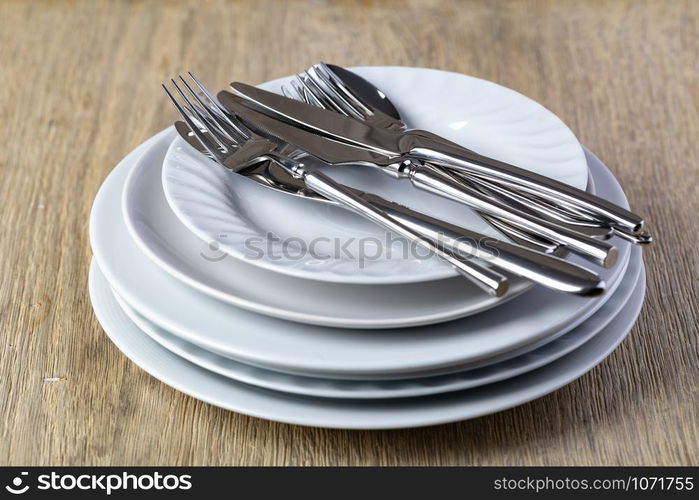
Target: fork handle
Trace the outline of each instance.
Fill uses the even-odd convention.
[[[561,225],[532,216],[496,199],[487,196],[464,183],[458,182],[432,168],[411,164],[401,164],[401,175],[408,177],[415,187],[453,200],[471,207],[479,211],[499,218],[516,227],[561,244],[571,251],[576,253],[605,267],[611,267],[616,261],[618,254],[617,248],[606,242],[579,233]]]
[[[486,261],[496,269],[510,272],[538,284],[554,290],[587,297],[600,295],[604,292],[605,284],[598,274],[584,267],[553,255],[501,240],[497,240],[413,210],[370,193],[351,190],[368,202],[377,207],[399,222],[425,237],[437,242],[445,248],[459,255],[469,255]]]
[[[451,265],[462,275],[468,278],[491,295],[498,297],[506,293],[509,283],[506,277],[497,272],[454,254],[444,249],[437,243],[421,235],[417,232],[391,217],[381,210],[336,182],[321,172],[304,170],[300,168],[296,168],[294,173],[302,178],[307,188],[324,196],[351,210],[430,251]]]

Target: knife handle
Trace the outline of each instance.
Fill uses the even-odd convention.
[[[411,158],[436,164],[486,178],[517,189],[536,195],[554,202],[565,202],[589,212],[602,218],[615,227],[631,234],[640,232],[644,224],[643,219],[637,215],[608,201],[568,185],[549,178],[478,154],[461,147],[450,145],[447,140],[439,141],[420,131],[410,131],[415,146],[408,152]]]
[[[561,244],[570,250],[605,267],[611,267],[616,261],[618,254],[616,247],[606,242],[579,233],[569,228],[530,215],[496,199],[492,199],[466,184],[458,182],[432,168],[421,166],[407,166],[403,164],[403,174],[409,178],[415,187],[467,205],[479,211],[499,218],[516,227]]]
[[[543,202],[533,200],[515,191],[507,189],[496,183],[480,178],[470,177],[462,173],[435,166],[443,174],[451,176],[453,180],[466,183],[487,195],[498,198],[503,202],[507,202],[531,215],[568,227],[581,234],[600,239],[608,239],[613,235],[614,229],[606,225],[600,225],[600,222],[587,219],[576,219],[562,213],[558,210],[547,205]]]
[[[554,290],[584,296],[595,296],[604,292],[605,285],[598,275],[586,268],[557,257],[507,242],[485,237],[479,233],[448,223],[369,193],[353,190],[353,192],[380,209],[391,217],[424,237],[440,243],[445,248],[459,255],[470,255],[488,262],[496,269],[507,271]]]
[[[308,171],[297,167],[293,173],[302,178],[308,188],[328,198],[403,237],[429,250],[443,260],[450,264],[462,275],[467,277],[485,291],[494,296],[499,297],[506,293],[509,283],[506,277],[497,272],[473,262],[468,258],[458,256],[444,249],[437,243],[425,237],[389,216],[382,210],[374,206],[319,171]]]

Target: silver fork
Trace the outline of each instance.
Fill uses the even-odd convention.
[[[280,166],[296,179],[301,179],[307,188],[322,195],[428,250],[451,265],[460,273],[494,296],[501,296],[507,291],[509,283],[506,277],[499,273],[449,251],[436,242],[425,237],[396,220],[319,171],[310,169],[293,157],[297,152],[296,148],[287,144],[272,141],[255,133],[239,121],[236,117],[225,111],[217,101],[195,77],[189,73],[198,92],[183,78],[179,77],[182,87],[173,79],[171,83],[180,99],[176,98],[164,84],[162,87],[190,129],[215,161],[227,168],[237,171],[258,163],[270,161]]]
[[[326,89],[330,97],[344,110],[351,108],[350,114],[359,113],[366,120],[377,126],[382,126],[403,132],[408,129],[400,118],[399,113],[387,97],[378,89],[357,75],[341,67],[329,65],[321,62],[312,66],[305,74],[299,74],[302,78],[306,76],[318,86]],[[556,217],[575,225],[607,226],[610,221],[607,216],[595,215],[595,209],[587,210],[578,203],[573,203],[561,196],[555,196],[555,204],[550,199],[540,198],[536,190],[524,189],[526,202],[535,210],[542,206],[545,212],[554,209]],[[414,131],[421,135],[443,143],[446,147],[459,146],[441,137],[426,131]],[[648,234],[636,238],[629,238],[640,243],[649,243]],[[479,183],[487,185],[494,185],[490,180],[478,175],[476,177]],[[470,178],[470,172],[455,170],[459,177]],[[510,189],[516,188],[509,183],[504,183]],[[631,219],[635,220],[639,217],[631,214]]]
[[[351,85],[359,85],[362,93],[371,90],[374,94],[379,90],[361,78],[340,67],[331,67],[322,62],[314,65],[304,72],[298,74],[296,81],[292,82],[292,86],[298,97],[305,102],[364,120],[374,125],[405,132],[406,127],[388,98],[384,96],[379,101],[375,99],[363,102],[362,97],[355,94]],[[550,222],[564,226],[568,225],[575,231],[588,236],[605,239],[615,234],[636,244],[649,244],[653,239],[647,231],[636,234],[631,234],[609,226],[607,222],[584,210],[559,198],[554,206],[548,200],[540,199],[533,193],[520,193],[511,186],[508,188],[482,177],[472,177],[461,171],[437,167],[440,172],[469,185],[473,187],[477,183],[479,190],[490,196],[501,200]],[[449,144],[444,138],[422,131],[421,134]],[[336,71],[351,78],[351,82],[346,84]],[[483,214],[485,219],[497,226],[493,218]],[[287,89],[282,89],[285,95],[292,97]]]
[[[367,122],[373,125],[403,132],[406,128],[405,124],[397,118],[372,107],[369,103],[365,103],[345,86],[344,82],[325,63],[319,63],[312,66],[307,70],[296,75],[296,79],[291,82],[291,92],[288,87],[282,87],[282,93],[288,97],[299,99],[309,104],[335,111],[346,116],[351,116]],[[547,222],[564,227],[568,226],[577,233],[590,237],[606,239],[612,235],[612,229],[592,220],[579,211],[566,213],[559,207],[553,207],[544,202],[540,202],[479,178],[477,183],[465,174],[433,165],[434,170],[456,182],[464,184],[495,200],[509,204],[523,212]],[[500,227],[503,221],[496,217],[481,212],[481,216],[496,227]],[[507,225],[506,234],[512,234],[511,225]],[[355,76],[355,80],[361,79]]]
[[[367,122],[373,125],[397,131],[405,131],[406,127],[403,122],[366,104],[350,90],[338,75],[324,63],[317,63],[306,70],[297,74],[295,80],[291,81],[292,93],[287,87],[283,87],[282,92],[285,96],[298,99],[310,104],[335,111],[346,116],[351,116]],[[609,238],[613,232],[611,228],[602,226],[600,222],[579,211],[575,212],[567,212],[561,207],[553,207],[544,202],[540,202],[507,189],[483,179],[479,179],[477,184],[469,177],[463,173],[436,166],[432,166],[443,174],[476,188],[488,195],[509,203],[529,213],[560,224],[568,224],[575,227],[575,231],[594,237]],[[495,217],[481,214],[488,221],[496,220],[502,222]]]

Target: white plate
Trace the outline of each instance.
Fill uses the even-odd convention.
[[[174,279],[147,258],[129,236],[120,213],[120,197],[129,163],[134,159],[130,156],[116,168],[103,184],[95,200],[90,221],[90,239],[95,258],[111,285],[137,312],[164,329],[203,348],[246,363],[303,375],[344,378],[407,378],[459,370],[506,358],[510,352],[543,342],[574,328],[601,307],[607,296],[589,299],[560,294],[537,287],[493,310],[463,319],[437,325],[407,329],[369,330],[332,329],[284,321],[242,310],[202,294]],[[628,204],[619,185],[609,171],[590,153],[588,160],[599,194],[623,206]],[[619,240],[620,257],[616,267],[601,272],[612,293],[629,260],[630,245]],[[437,281],[423,284],[412,300],[414,304],[431,293]],[[284,291],[304,301],[304,287]],[[244,283],[253,293],[261,285],[258,280]],[[298,280],[300,284],[311,280]]]
[[[469,315],[505,302],[531,286],[522,279],[513,279],[511,288],[504,297],[496,298],[488,295],[463,278],[454,278],[430,282],[393,285],[352,285],[304,279],[260,268],[244,261],[230,257],[219,250],[213,250],[187,229],[172,212],[165,199],[161,182],[161,172],[164,155],[175,134],[171,128],[169,133],[159,134],[135,163],[126,161],[121,169],[130,169],[123,191],[122,204],[123,217],[130,235],[145,255],[172,276],[203,293],[241,308],[280,318],[317,325],[359,328],[383,328],[413,326],[436,323]],[[273,192],[269,202],[284,205],[286,196]],[[116,221],[104,225],[112,231],[121,233],[121,224]],[[128,253],[116,258],[125,262],[130,257]],[[306,200],[312,210],[316,204]],[[116,238],[118,234],[110,234],[109,238]],[[122,244],[111,248],[122,248]]]
[[[446,423],[477,417],[522,404],[551,392],[578,378],[603,360],[625,337],[633,325],[641,308],[646,282],[641,278],[634,297],[605,330],[566,356],[532,372],[497,383],[469,390],[425,397],[372,401],[313,398],[292,395],[239,383],[199,367],[170,352],[144,334],[122,311],[111,292],[107,281],[93,261],[90,274],[90,293],[94,310],[100,323],[115,345],[130,359],[154,377],[184,393],[219,407],[257,417],[293,424],[330,428],[371,429],[404,428]]]
[[[480,368],[439,376],[413,379],[374,381],[344,380],[297,376],[255,367],[226,358],[200,348],[169,333],[143,318],[117,295],[116,299],[129,318],[143,331],[154,340],[173,353],[205,369],[240,382],[278,391],[316,397],[362,399],[381,399],[422,396],[463,390],[507,379],[535,369],[554,361],[577,348],[604,329],[625,306],[635,290],[643,266],[640,249],[634,249],[627,271],[618,288],[601,309],[580,325],[561,337],[521,356]]]
[[[289,197],[285,199],[254,182],[229,172],[194,151],[181,138],[173,143],[164,163],[163,180],[166,196],[174,212],[189,229],[205,242],[215,242],[231,256],[277,272],[308,279],[348,283],[390,284],[433,280],[457,276],[455,270],[437,258],[424,253],[404,255],[405,240],[393,238],[393,244],[385,244],[387,231],[357,215],[338,208]],[[588,169],[582,148],[569,128],[551,112],[525,96],[494,83],[464,75],[429,69],[398,67],[368,67],[354,69],[389,95],[411,128],[421,128],[444,136],[471,149],[584,189],[587,185]],[[379,171],[360,167],[339,167],[325,170],[334,177],[358,188],[370,191],[486,235],[501,237],[498,232],[467,207],[412,188],[408,181],[397,182]],[[261,85],[268,90],[280,92],[280,86],[293,78],[288,77]],[[371,259],[360,258],[371,254]]]

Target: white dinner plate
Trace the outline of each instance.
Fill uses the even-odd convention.
[[[641,279],[634,297],[613,321],[600,333],[569,354],[534,371],[500,382],[468,390],[424,397],[369,401],[318,398],[290,395],[237,382],[199,367],[170,352],[144,334],[126,315],[119,306],[110,290],[109,284],[93,261],[90,272],[90,295],[97,318],[107,334],[118,348],[137,365],[161,381],[186,394],[222,408],[270,420],[308,426],[355,429],[380,429],[424,426],[452,422],[481,416],[518,405],[552,392],[586,373],[606,357],[625,337],[633,325],[641,308],[645,289],[645,281]]]
[[[132,238],[144,254],[169,274],[199,291],[235,306],[270,316],[316,325],[355,328],[381,328],[415,326],[440,322],[466,316],[503,303],[531,287],[523,279],[512,279],[511,288],[503,298],[492,297],[461,277],[435,281],[392,285],[344,284],[304,279],[258,267],[211,248],[187,229],[173,213],[165,199],[161,182],[161,172],[164,156],[175,134],[173,129],[155,137],[135,163],[125,161],[124,169],[130,169],[123,191],[122,208],[124,221]],[[270,200],[258,196],[254,199],[263,206],[267,203],[285,204],[285,195],[273,191]],[[311,210],[316,203],[305,200]],[[122,226],[115,220],[113,225]]]
[[[404,255],[405,240],[396,237],[386,245],[386,230],[346,210],[288,196],[282,197],[250,180],[227,171],[190,148],[182,139],[177,139],[168,153],[163,167],[163,183],[166,196],[174,212],[189,229],[206,243],[214,242],[227,254],[266,269],[302,278],[356,284],[390,284],[426,281],[458,276],[454,269],[434,256],[413,252]],[[587,185],[588,169],[582,147],[568,127],[556,116],[538,103],[512,90],[488,81],[445,71],[404,67],[366,67],[353,69],[386,93],[400,110],[409,126],[434,132],[478,152],[584,189]],[[486,235],[503,237],[470,208],[412,188],[408,180],[399,182],[374,169],[344,166],[325,170],[338,180]],[[281,85],[292,80],[291,76],[260,85],[266,89],[280,93]]]
[[[604,329],[625,306],[633,294],[643,267],[640,249],[635,248],[628,268],[617,289],[602,308],[580,325],[561,337],[521,356],[480,368],[440,376],[397,380],[344,380],[297,376],[255,367],[226,358],[200,348],[169,333],[141,316],[119,297],[115,295],[118,302],[129,318],[143,331],[154,340],[173,353],[201,367],[240,382],[278,391],[316,397],[362,399],[382,399],[431,395],[467,389],[507,379],[538,368],[559,358],[577,348]]]
[[[126,230],[120,208],[123,185],[130,164],[139,151],[135,151],[110,174],[97,194],[90,219],[90,240],[95,258],[111,285],[139,314],[168,331],[209,351],[250,364],[292,373],[330,378],[409,378],[460,370],[504,359],[528,346],[532,348],[575,327],[596,311],[613,291],[628,262],[631,244],[617,239],[620,255],[617,265],[600,273],[608,284],[608,293],[599,298],[584,298],[561,294],[538,287],[491,310],[470,317],[436,325],[406,329],[366,330],[328,328],[285,321],[243,310],[217,300],[177,281],[151,261],[136,245]],[[623,206],[628,205],[621,189],[611,173],[592,154],[588,154],[588,161],[599,195]],[[422,283],[412,299],[415,304],[431,293],[438,282]],[[305,294],[303,284],[313,280],[299,280],[297,289],[280,291],[304,300]],[[262,284],[259,280],[242,283],[253,292]]]

